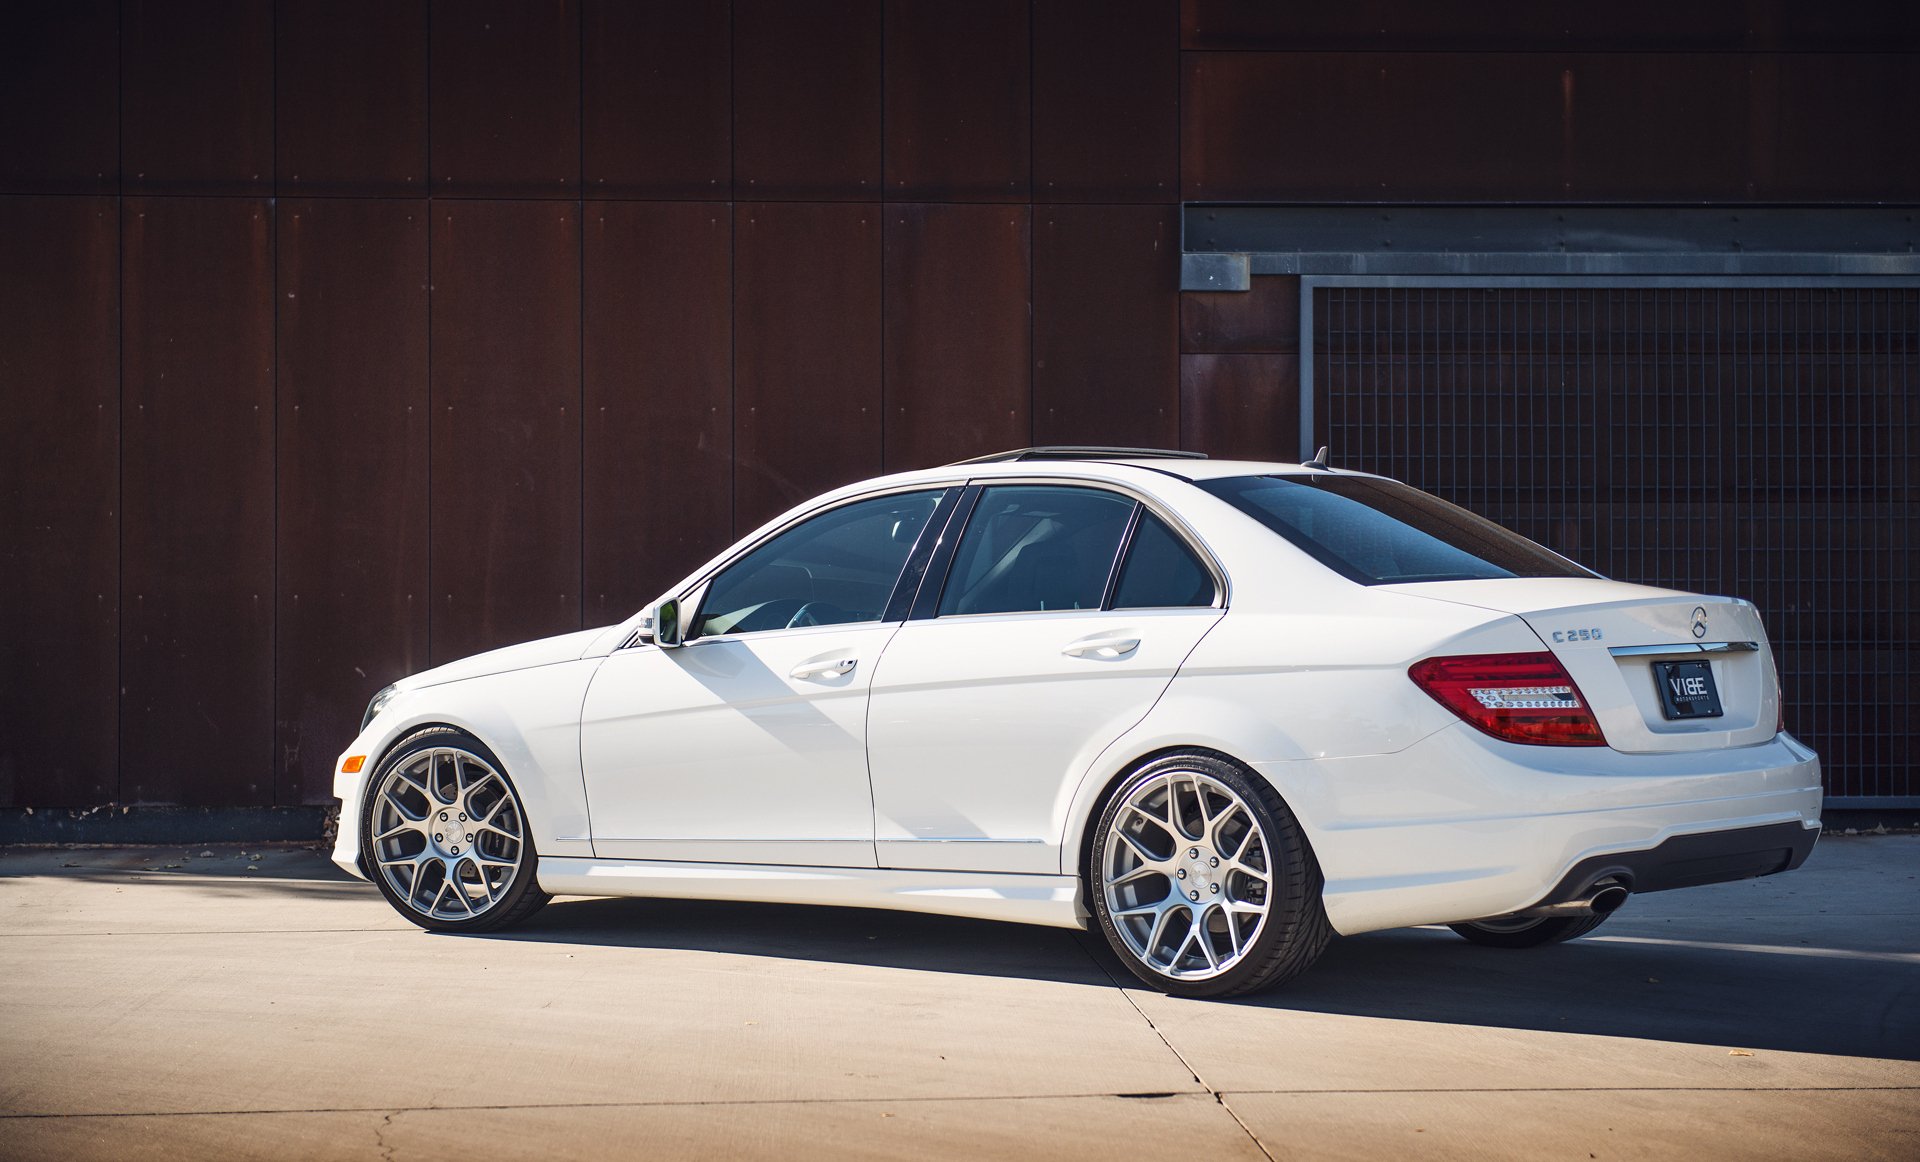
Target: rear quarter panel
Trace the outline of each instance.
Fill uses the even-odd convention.
[[[1061,806],[1063,872],[1077,869],[1088,825],[1109,787],[1148,754],[1196,746],[1221,752],[1263,771],[1295,812],[1312,841],[1341,792],[1330,760],[1398,753],[1459,720],[1412,684],[1406,670],[1414,661],[1436,654],[1541,650],[1539,638],[1517,617],[1380,593],[1329,576],[1330,585],[1304,580],[1290,586],[1271,574],[1249,584],[1236,579],[1235,604],[1190,655],[1161,699],[1143,720],[1103,751],[1077,782],[1069,782]],[[1302,561],[1300,570],[1320,568]]]

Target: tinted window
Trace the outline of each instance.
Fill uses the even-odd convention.
[[[1212,577],[1186,544],[1161,520],[1148,512],[1143,512],[1122,568],[1113,603],[1113,608],[1149,608],[1211,605],[1216,595]]]
[[[770,539],[718,574],[709,587],[691,636],[878,620],[916,540],[943,493],[938,490],[891,495],[850,504],[812,518]]]
[[[1132,513],[1134,502],[1103,491],[1072,487],[1015,485],[984,489],[959,543],[939,607],[939,614],[972,614],[1100,608],[1118,546]]]
[[[1330,476],[1290,476],[1282,477],[1239,477],[1199,482],[1199,486],[1239,508],[1343,576],[1363,584],[1524,577],[1590,576],[1594,574],[1491,522],[1406,485],[1373,478]]]

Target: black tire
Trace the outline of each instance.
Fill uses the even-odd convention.
[[[369,781],[359,820],[361,851],[369,876],[395,910],[412,923],[434,932],[477,933],[497,931],[522,922],[551,899],[537,884],[538,857],[519,797],[503,764],[485,744],[465,731],[443,726],[422,729],[404,738],[389,751]],[[502,786],[507,808],[516,814],[520,833],[518,863],[508,880],[478,914],[455,918],[425,911],[393,882],[377,862],[381,850],[373,838],[378,792],[396,769],[408,767],[425,752],[440,750],[463,751],[489,766]],[[437,905],[441,897],[437,892],[432,903]],[[487,873],[474,865],[481,877]]]
[[[1161,756],[1121,780],[1107,797],[1097,821],[1082,870],[1085,887],[1101,931],[1123,964],[1144,983],[1175,996],[1216,998],[1248,994],[1274,987],[1304,972],[1322,954],[1333,933],[1322,902],[1323,879],[1316,858],[1294,815],[1267,781],[1218,754],[1197,751]],[[1267,914],[1237,960],[1217,975],[1196,979],[1168,974],[1143,961],[1120,931],[1108,900],[1103,871],[1108,865],[1115,820],[1135,796],[1170,772],[1195,772],[1234,792],[1264,836],[1269,886],[1264,892]],[[1174,858],[1193,836],[1175,841]],[[1178,893],[1175,879],[1163,876],[1170,891]],[[1238,853],[1244,855],[1250,845],[1245,840]],[[1196,934],[1200,923],[1189,919]],[[1230,818],[1224,809],[1218,819]]]
[[[1564,942],[1590,933],[1607,919],[1607,913],[1582,916],[1536,917],[1529,923],[1510,919],[1466,922],[1448,925],[1454,932],[1473,943],[1494,948],[1529,948]]]

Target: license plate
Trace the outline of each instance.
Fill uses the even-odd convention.
[[[1703,661],[1655,662],[1653,669],[1665,717],[1670,720],[1721,717],[1723,711],[1710,663]]]

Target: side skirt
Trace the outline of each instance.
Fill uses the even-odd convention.
[[[538,878],[541,889],[552,895],[670,898],[845,906],[909,911],[1079,929],[1088,927],[1076,876],[858,868],[841,868],[541,857]]]

